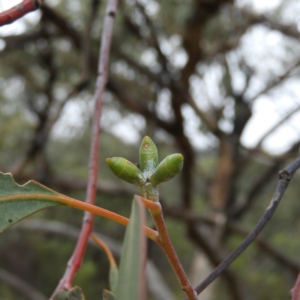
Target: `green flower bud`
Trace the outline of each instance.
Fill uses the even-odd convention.
[[[141,172],[137,166],[124,158],[118,157],[114,157],[112,158],[107,158],[106,161],[107,164],[113,173],[118,177],[130,183],[139,186],[145,185],[146,179],[145,175]]]
[[[180,154],[173,154],[168,156],[157,166],[155,170],[152,174],[149,179],[151,183],[155,186],[161,183],[169,180],[176,176],[181,170],[183,166],[183,156]]]
[[[158,164],[158,155],[156,146],[149,136],[145,136],[141,144],[139,152],[141,169],[144,174],[147,178],[153,173]]]

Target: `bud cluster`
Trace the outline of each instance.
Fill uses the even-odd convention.
[[[106,162],[113,173],[118,177],[130,183],[141,187],[143,197],[154,201],[158,201],[158,196],[157,187],[160,183],[168,181],[177,175],[181,170],[183,166],[183,156],[180,154],[172,154],[166,157],[162,162],[158,163],[158,155],[156,146],[149,136],[145,136],[141,144],[139,152],[140,164],[140,169],[134,164],[124,158],[119,157],[107,158]]]

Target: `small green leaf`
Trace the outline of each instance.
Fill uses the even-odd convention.
[[[124,158],[118,157],[114,157],[112,158],[107,158],[106,161],[107,164],[113,173],[118,177],[130,183],[138,186],[142,186],[146,181],[146,178],[143,173],[139,170],[137,166],[132,163]]]
[[[24,185],[18,185],[13,179],[10,173],[5,174],[0,171],[0,233],[2,232],[12,225],[24,218],[42,209],[63,204],[53,200],[46,200],[53,196],[57,196],[62,195],[34,181],[30,181]]]
[[[101,299],[106,300],[114,300],[116,299],[114,294],[110,291],[106,290],[103,290],[103,298]]]
[[[176,176],[182,169],[184,160],[182,155],[180,154],[173,154],[168,156],[157,166],[155,170],[152,174],[149,179],[150,182],[155,186],[161,183],[169,180]]]
[[[142,141],[139,152],[140,160],[140,164],[142,172],[144,173],[147,178],[153,173],[158,164],[158,155],[157,148],[153,141],[152,141],[150,137],[146,136],[145,136]]]
[[[109,273],[109,279],[110,287],[113,292],[116,292],[118,279],[118,273],[119,273],[118,269],[116,265],[111,264],[110,266]]]
[[[72,290],[67,291],[63,290],[58,291],[54,298],[54,300],[85,300],[85,298],[83,294],[82,289],[78,286],[76,286],[71,289]]]
[[[134,199],[132,206],[130,221],[126,231],[122,252],[119,271],[119,275],[116,295],[116,299],[125,300],[138,300],[145,299],[145,277],[146,243],[143,226],[145,223],[145,209],[141,201],[137,199]]]

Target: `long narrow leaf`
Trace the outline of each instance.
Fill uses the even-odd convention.
[[[133,200],[130,222],[126,230],[126,232],[122,251],[116,295],[117,300],[146,300],[145,283],[145,270],[146,248],[146,241],[143,229],[143,225],[145,224],[145,209],[142,203],[138,198]]]

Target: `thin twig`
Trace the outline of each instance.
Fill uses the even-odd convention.
[[[22,2],[15,6],[1,13],[0,14],[0,26],[6,25],[12,23],[17,20],[24,16],[26,14],[36,10],[39,9],[43,2],[43,0],[23,0]]]
[[[261,148],[262,144],[265,140],[268,137],[277,129],[289,119],[296,113],[300,110],[300,105],[299,105],[294,108],[278,122],[267,131],[260,139],[257,144],[255,148],[257,148],[255,149]]]
[[[279,76],[278,76],[272,81],[263,89],[259,92],[253,97],[249,100],[249,103],[253,103],[256,100],[261,96],[268,93],[269,92],[276,87],[284,82],[292,76],[292,72],[297,68],[299,67],[300,63],[299,59],[282,74]]]
[[[106,243],[99,238],[95,233],[91,233],[90,237],[98,246],[102,248],[102,249],[105,253],[108,259],[111,266],[112,267],[117,268],[117,264],[113,255],[110,249]]]
[[[89,174],[86,201],[87,203],[94,204],[96,196],[98,171],[99,140],[100,128],[100,119],[102,107],[102,98],[108,78],[108,67],[110,48],[113,30],[114,18],[116,13],[118,0],[110,0],[107,5],[101,42],[98,69],[98,75],[95,94],[95,110],[93,118],[92,134],[89,163]],[[61,289],[71,289],[73,279],[78,269],[80,268],[90,234],[92,230],[93,220],[94,219],[93,214],[86,212],[84,216],[81,232],[75,249],[72,256],[69,261],[66,271],[55,292]]]
[[[300,158],[299,158],[279,172],[279,179],[276,190],[270,204],[265,211],[263,215],[257,224],[240,245],[219,265],[206,279],[195,288],[198,295],[212,282],[242,253],[251,243],[258,235],[269,221],[276,209],[289,183],[297,169],[300,167]]]
[[[300,34],[296,24],[290,23],[291,24],[286,23],[286,24],[279,22],[276,20],[269,17],[268,14],[259,14],[246,7],[238,7],[232,4],[227,6],[233,11],[231,12],[235,14],[240,13],[241,13],[243,18],[249,19],[247,21],[248,25],[248,29],[251,25],[255,25],[261,23],[273,30],[278,31],[284,35],[291,38],[295,39],[299,41]]]
[[[240,218],[242,214],[244,214],[249,208],[256,199],[258,194],[261,192],[265,185],[269,182],[276,171],[281,168],[283,163],[288,160],[298,156],[300,141],[298,140],[284,153],[278,156],[273,156],[269,154],[262,152],[255,148],[257,152],[268,161],[270,159],[271,163],[266,170],[261,173],[254,181],[252,185],[246,193],[242,202],[242,203],[238,204],[238,203],[230,208],[229,215],[234,218]],[[251,158],[255,153],[253,148],[249,153],[245,159],[242,164],[250,163]]]

